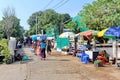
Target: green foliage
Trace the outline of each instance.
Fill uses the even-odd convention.
[[[120,24],[120,0],[99,0],[95,1],[91,4],[89,4],[85,6],[84,6],[83,10],[79,12],[79,15],[82,16],[82,21],[86,23],[86,26],[90,29],[96,30],[100,30],[113,26],[119,26]]]
[[[11,28],[8,26],[7,25],[6,30],[4,26],[8,24],[4,22],[7,20],[4,20],[8,18],[2,18],[4,19],[0,21],[0,36],[1,40],[3,37],[4,39],[6,35],[7,37],[8,32],[10,35],[10,36],[18,38],[19,36],[19,38],[23,37],[24,30],[22,26],[20,24],[20,20],[16,17],[14,16],[13,18],[14,22],[12,27]],[[8,30],[8,31],[7,32],[7,30]],[[6,33],[7,34],[5,34],[5,33]]]
[[[3,38],[4,35],[3,30],[2,21],[0,21],[0,39]]]
[[[11,7],[8,7],[3,10],[3,14],[2,21],[0,21],[0,31],[5,32],[1,34],[3,35],[0,35],[2,37],[7,37],[7,39],[10,39],[11,35],[13,37],[21,37],[21,35],[22,35],[24,30],[23,29],[20,25],[20,19],[18,19],[15,15],[15,9]]]
[[[71,17],[70,18],[69,14],[60,14],[54,11],[55,10],[48,9],[44,11],[42,11],[36,12],[31,15],[28,20],[28,24],[30,25],[30,30],[26,33],[32,35],[36,33],[36,28],[37,26],[37,30],[40,34],[42,29],[43,30],[47,28],[52,28],[50,27],[55,28],[52,26],[57,25],[58,27],[59,33],[61,33],[64,26],[62,25],[61,24],[65,21],[70,19]]]
[[[8,47],[8,40],[7,39],[4,39],[0,40],[0,55],[4,55],[5,56],[4,61],[6,61],[11,58],[10,51]]]
[[[64,26],[69,29],[70,29],[75,33],[79,33],[81,28],[79,27],[78,26],[78,22],[76,22],[78,21],[74,22],[71,21]]]

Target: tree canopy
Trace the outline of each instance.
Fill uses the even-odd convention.
[[[88,27],[90,29],[96,30],[100,30],[113,26],[119,26],[120,24],[120,0],[98,0],[96,1],[95,1],[91,4],[86,4],[88,5],[84,6],[83,10],[79,12],[79,14],[82,18],[82,21],[86,23],[86,27]]]
[[[59,33],[62,33],[63,26],[62,25],[63,22],[71,18],[69,14],[60,14],[51,9],[48,9],[44,11],[39,11],[34,13],[30,16],[28,20],[28,24],[30,25],[30,29],[28,33],[31,35],[35,34],[36,32],[36,28],[37,26],[37,30],[40,34],[41,32],[41,30],[45,30],[47,28],[53,27],[53,29],[55,25],[60,26],[58,27],[59,29]]]
[[[24,30],[22,26],[20,24],[20,19],[18,19],[15,15],[15,9],[13,8],[8,7],[4,9],[3,14],[3,18],[0,22],[0,32],[1,30],[0,35],[1,38],[6,37],[7,37],[9,40],[10,36],[18,38],[19,36],[19,38],[23,36],[22,33],[23,35]]]

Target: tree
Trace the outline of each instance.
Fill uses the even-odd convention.
[[[98,0],[96,1],[95,1],[91,4],[86,4],[88,5],[84,6],[83,10],[79,12],[79,15],[82,16],[82,21],[86,23],[86,25],[89,29],[100,30],[113,26],[119,26],[120,24],[120,4],[119,6],[120,2],[119,0]]]
[[[3,24],[5,35],[6,33],[8,40],[13,32],[14,27],[15,25],[14,26],[15,22],[15,9],[14,8],[6,7],[8,8],[4,9],[3,14],[4,15],[3,20]]]
[[[36,12],[32,14],[28,20],[28,24],[32,27],[30,27],[30,31],[28,31],[34,34],[36,30],[35,31],[36,27],[36,23],[37,25],[37,29],[38,31],[45,30],[47,28],[54,28],[55,25],[59,26],[58,29],[59,29],[59,33],[62,33],[62,29],[65,27],[62,25],[61,25],[63,22],[71,18],[69,15],[70,14],[60,14],[51,9],[46,9],[48,10]],[[37,15],[37,19],[36,21],[36,17]]]
[[[76,32],[76,34],[80,32],[80,27],[78,27],[78,22],[76,21],[74,22],[70,21],[69,23],[65,25],[65,27],[71,29],[75,34]]]
[[[0,29],[2,32],[2,37],[8,36],[7,37],[9,40],[10,36],[14,37],[19,38],[23,37],[24,29],[23,28],[20,24],[20,19],[19,19],[15,16],[15,12],[14,8],[7,7],[9,8],[4,9],[3,14],[3,16],[4,14],[3,19],[0,23]]]
[[[2,24],[2,21],[0,21],[0,39],[2,39],[4,35]]]

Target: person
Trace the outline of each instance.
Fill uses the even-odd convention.
[[[48,55],[51,55],[51,42],[52,41],[48,40],[47,45],[47,51]]]
[[[21,54],[16,51],[18,50],[14,50],[14,57],[15,61],[21,61],[23,56]]]
[[[88,39],[86,47],[90,50],[91,49],[91,45],[89,40]]]
[[[40,52],[41,56],[41,60],[45,59],[43,60],[45,60],[46,56],[45,50],[46,48],[46,44],[45,40],[42,40],[41,45],[40,43],[41,49],[41,54]]]
[[[20,41],[19,40],[17,44],[18,48],[22,48],[22,45]]]
[[[101,60],[103,65],[105,65],[106,61],[106,59],[104,55],[105,54],[99,54],[97,58],[97,60]]]
[[[25,38],[23,42],[25,48],[26,45],[26,40]]]
[[[35,40],[33,43],[34,54],[37,55],[37,51],[36,53],[37,49],[37,42]]]
[[[109,62],[109,56],[110,56],[107,52],[106,50],[103,50],[105,58],[106,58],[106,62]]]
[[[40,42],[41,41],[37,40],[37,48],[36,52],[39,57],[40,52],[41,54],[41,49]]]
[[[31,37],[28,37],[26,40],[27,45],[30,47],[32,43],[32,41]]]

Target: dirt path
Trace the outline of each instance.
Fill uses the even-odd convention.
[[[71,56],[73,55],[65,56],[61,55],[61,53],[54,50],[53,49],[52,54],[51,56],[47,56],[47,58],[44,62],[44,60],[40,60],[40,57],[35,55],[32,53],[31,52],[31,48],[24,48],[19,52],[27,54],[31,60],[30,60],[26,62],[22,62],[22,65],[20,62],[16,62],[12,64],[7,65],[5,64],[0,65],[0,80],[120,80],[119,76],[120,74],[120,70],[115,68],[115,67],[108,65],[104,66],[106,67],[99,68],[95,68],[93,64],[94,63],[86,64],[82,64],[78,59],[78,58]]]
[[[78,61],[78,59],[70,55],[71,56],[63,56],[59,54],[61,53],[54,51],[52,52],[52,56],[48,56],[47,59],[48,60],[43,61],[45,60],[40,60],[40,57],[36,56],[32,54],[27,54],[33,58],[33,62],[30,62],[28,65],[29,72],[28,76],[28,80],[49,80],[47,79],[52,80],[120,80],[118,76],[119,76],[119,72],[120,72],[119,70],[114,68],[111,66],[107,65],[106,67],[98,68],[96,69],[93,65],[92,63],[85,65],[87,64],[82,64],[82,63]],[[27,48],[26,50],[28,50]]]

